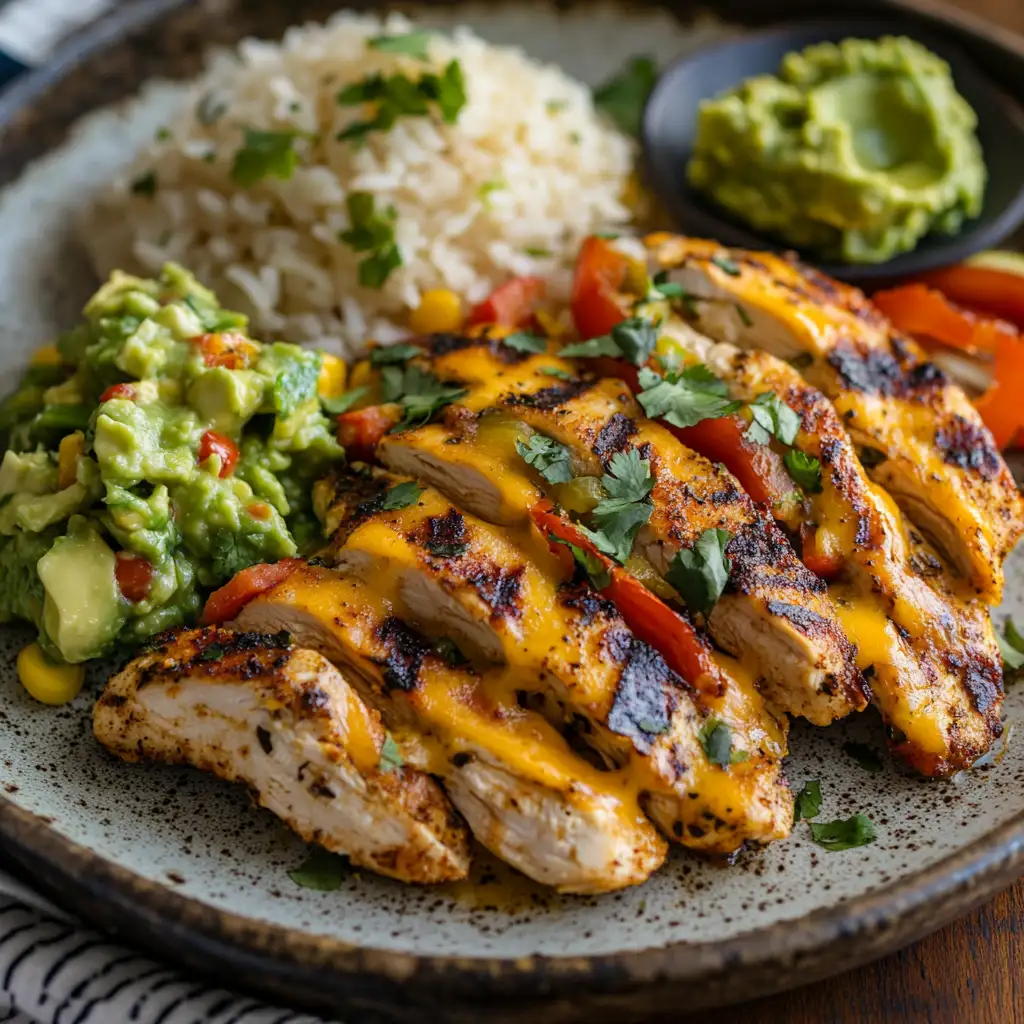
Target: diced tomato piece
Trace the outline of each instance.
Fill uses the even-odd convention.
[[[389,431],[393,427],[400,421],[401,417],[398,405],[376,405],[343,413],[338,416],[338,439],[350,459],[368,461],[373,458],[377,445]]]
[[[608,334],[614,326],[629,317],[632,304],[636,297],[623,294],[631,266],[628,259],[606,240],[592,235],[583,242],[576,262],[571,303],[573,318],[580,336],[585,339]]]
[[[211,594],[207,601],[200,621],[202,625],[218,624],[235,618],[246,604],[258,596],[282,582],[297,569],[306,564],[301,558],[289,558],[273,564],[258,564],[240,571],[226,584]]]
[[[205,365],[209,367],[222,367],[233,370],[244,369],[248,367],[258,351],[256,345],[247,337],[237,332],[219,332],[199,335],[190,339],[191,343],[198,346],[202,352]]]
[[[101,395],[99,400],[101,404],[116,399],[120,399],[134,401],[137,396],[137,389],[135,385],[130,383],[120,383],[108,387]]]
[[[937,342],[974,354],[980,352],[994,353],[1001,335],[1017,335],[1013,325],[988,316],[982,316],[956,305],[944,294],[919,282],[876,293],[872,300],[898,330],[914,336],[927,345]],[[1018,279],[1018,290],[1024,288],[1024,279]]]
[[[198,449],[198,461],[202,463],[215,454],[220,457],[220,469],[218,475],[221,479],[231,475],[237,463],[239,456],[239,450],[231,439],[220,433],[211,430],[205,432],[201,437]]]
[[[920,277],[923,283],[939,291],[950,300],[962,306],[995,317],[1011,321],[1020,329],[1024,331],[1024,277],[1007,270],[966,264],[930,272]]]
[[[466,322],[466,327],[484,323],[515,327],[523,326],[530,320],[537,302],[543,297],[546,291],[546,283],[539,277],[522,276],[514,278],[494,290],[489,297],[472,309]]]
[[[824,580],[830,581],[836,578],[842,570],[845,561],[842,551],[837,548],[831,549],[822,542],[822,534],[816,527],[808,523],[803,523],[800,528],[801,546],[802,544],[801,560],[808,569]]]
[[[688,620],[671,609],[625,569],[600,552],[589,538],[573,523],[555,512],[550,501],[537,502],[530,510],[531,518],[556,553],[565,549],[552,541],[553,537],[573,544],[597,559],[610,574],[611,582],[601,593],[615,605],[626,624],[637,637],[661,653],[668,665],[688,683],[703,692],[718,696],[723,692],[724,682],[721,671],[712,656],[710,648]]]
[[[143,557],[124,551],[118,551],[115,557],[115,578],[122,595],[129,601],[136,603],[144,600],[149,594],[154,571],[151,563]]]
[[[252,504],[247,507],[247,511],[250,516],[258,520],[264,521],[270,518],[271,514],[271,510],[270,506],[262,502],[258,502]]]

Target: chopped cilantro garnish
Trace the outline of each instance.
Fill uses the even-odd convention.
[[[796,449],[792,449],[785,454],[783,459],[785,466],[793,479],[805,493],[820,493],[822,489],[821,465],[819,460]]]
[[[1024,667],[1024,639],[1018,631],[1012,619],[1007,617],[1002,634],[996,629],[996,635],[1003,662],[1004,671],[1016,671]]]
[[[371,38],[367,43],[368,48],[382,52],[404,54],[425,62],[429,57],[429,46],[433,33],[421,30],[399,35],[383,35]]]
[[[749,751],[733,751],[731,731],[728,724],[716,718],[712,717],[707,719],[698,734],[698,739],[709,761],[721,767],[726,768],[733,764],[742,763],[749,758]]]
[[[584,570],[591,582],[597,590],[601,590],[609,586],[611,579],[611,573],[600,557],[584,550],[571,542],[561,539],[553,534],[549,534],[550,541],[567,547],[571,552],[577,564]]]
[[[654,60],[646,55],[631,59],[619,73],[594,90],[593,98],[596,106],[611,118],[621,130],[636,137],[640,134],[641,117],[644,106],[657,78],[657,66]]]
[[[398,432],[425,424],[440,410],[466,393],[461,386],[443,383],[431,374],[413,365],[405,368],[404,372],[396,366],[386,366],[382,372],[385,401],[398,401],[404,408],[403,418],[391,431]]]
[[[792,445],[802,424],[802,417],[773,392],[763,392],[748,407],[752,417],[752,421],[745,434],[746,438],[754,443],[768,444],[773,436],[786,445]]]
[[[199,659],[204,662],[215,661],[219,661],[225,655],[225,649],[222,644],[215,642],[205,647],[199,655]]]
[[[549,366],[539,368],[538,372],[544,375],[553,377],[562,380],[572,380],[572,375],[561,368]]]
[[[684,294],[684,290],[680,284],[668,280],[668,271],[661,271],[652,279],[651,288],[658,296],[669,299],[682,298]]]
[[[424,544],[427,550],[436,557],[450,559],[462,557],[467,551],[469,546],[467,542],[455,541],[433,540],[429,540]]]
[[[738,316],[744,326],[749,327],[753,325],[753,320],[743,305],[736,303],[735,308]]]
[[[810,780],[805,782],[796,797],[794,811],[794,823],[801,820],[808,820],[816,817],[820,811],[822,800],[819,780]]]
[[[545,106],[547,111],[550,113],[557,113],[565,110],[569,105],[567,100],[563,99],[553,99],[546,102]]]
[[[151,198],[155,195],[158,186],[156,173],[153,169],[134,179],[130,185],[130,190],[133,194],[145,196]]]
[[[397,216],[394,206],[389,206],[379,213],[375,208],[375,199],[371,193],[359,191],[350,194],[346,201],[351,226],[348,230],[340,233],[339,238],[358,253],[370,253],[359,265],[359,283],[365,287],[379,289],[393,271],[402,265],[401,253],[394,241],[394,227]]]
[[[679,372],[669,372],[663,377],[646,367],[641,368],[639,375],[641,391],[636,397],[650,418],[662,417],[668,422],[680,428],[690,427],[706,419],[718,418],[734,412],[742,406],[741,402],[729,400],[727,384],[715,377],[704,364],[697,364]]]
[[[395,511],[403,509],[416,503],[424,492],[424,488],[415,481],[404,481],[386,490],[380,505],[381,510],[390,511]]]
[[[552,256],[552,252],[547,248],[528,246],[523,249],[524,254],[536,258],[548,258]]]
[[[371,365],[379,367],[389,365],[403,365],[411,359],[424,354],[424,350],[417,345],[409,344],[396,344],[387,346],[378,346],[371,349],[369,353],[369,360]]]
[[[271,176],[284,180],[290,179],[298,162],[298,155],[294,148],[294,143],[303,133],[297,130],[267,131],[245,127],[243,146],[236,151],[230,174],[231,180],[245,188]]]
[[[551,438],[540,434],[533,434],[526,443],[517,438],[515,444],[518,453],[527,463],[532,466],[550,483],[564,483],[570,481],[573,477],[570,452],[568,448]]]
[[[547,341],[545,337],[527,332],[520,331],[509,335],[502,339],[502,343],[506,346],[520,352],[536,354],[545,351],[547,347]]]
[[[404,759],[400,749],[389,731],[385,737],[380,753],[380,758],[378,766],[379,771],[386,774],[395,772],[404,766]]]
[[[691,610],[708,616],[726,587],[730,571],[730,563],[726,554],[727,547],[733,536],[726,529],[714,528],[703,532],[691,549],[680,548],[665,575],[667,582],[674,587]]]
[[[630,557],[637,532],[649,520],[653,507],[648,498],[654,484],[649,460],[641,458],[637,450],[615,453],[610,461],[607,472],[600,479],[606,495],[593,510],[592,515],[596,529],[587,532],[601,551],[623,564]]]
[[[166,141],[172,138],[172,133],[167,126],[159,126],[156,131],[154,137],[156,141]]]
[[[350,140],[360,143],[373,131],[388,131],[401,116],[429,116],[432,103],[445,123],[454,124],[467,100],[461,65],[458,60],[451,60],[440,75],[432,72],[424,73],[417,81],[401,73],[385,77],[379,73],[374,73],[342,89],[335,98],[340,106],[359,106],[366,103],[376,104],[376,112],[370,120],[353,122],[335,136],[340,141]]]
[[[725,273],[731,276],[740,276],[741,271],[737,264],[730,258],[717,255],[711,258],[711,263],[717,267]]]
[[[300,887],[325,892],[334,891],[340,888],[348,869],[348,862],[341,856],[320,848],[315,848],[301,865],[288,873],[292,881]]]
[[[843,745],[844,752],[862,768],[870,773],[875,774],[882,771],[884,766],[882,759],[877,749],[870,745],[851,741]]]
[[[336,416],[348,411],[368,394],[369,388],[365,386],[361,386],[349,390],[338,396],[331,398],[321,398],[321,405],[329,415]]]
[[[644,318],[633,317],[623,321],[614,327],[609,335],[601,336],[565,347],[559,354],[567,358],[604,356],[623,357],[635,365],[642,366],[646,363],[655,347],[658,335],[653,324]]]
[[[820,846],[830,851],[839,851],[858,847],[872,843],[876,838],[874,824],[863,814],[857,814],[847,819],[823,823],[810,822],[810,827],[813,840]]]

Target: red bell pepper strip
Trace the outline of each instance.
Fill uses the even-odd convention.
[[[897,288],[876,293],[872,300],[898,330],[914,336],[927,346],[937,342],[975,354],[979,352],[994,353],[1002,334],[1017,334],[1013,326],[988,316],[981,316],[955,304],[944,294],[920,283],[912,283]],[[1024,288],[1024,279],[1019,279],[1020,287]]]
[[[992,433],[996,444],[1002,450],[1016,445],[1024,423],[1024,339],[1020,335],[1002,335],[997,343],[993,366],[993,384],[974,403],[986,425]]]
[[[574,321],[581,338],[586,339],[608,334],[614,326],[630,316],[633,303],[638,296],[629,296],[625,290],[630,268],[629,259],[606,240],[592,235],[584,240],[577,258],[574,276],[571,306]]]
[[[599,551],[590,539],[575,525],[555,512],[551,503],[545,500],[530,507],[531,518],[554,551],[565,550],[551,538],[571,543],[599,560],[610,576],[610,584],[600,592],[615,605],[626,624],[638,638],[660,652],[669,666],[685,681],[702,693],[718,696],[724,692],[725,677],[712,657],[710,648],[689,621],[671,609],[626,570]]]
[[[923,283],[939,291],[952,301],[964,307],[1012,322],[1020,329],[1024,331],[1024,277],[1007,270],[964,264],[927,273],[919,278]]]
[[[338,416],[338,439],[350,459],[368,461],[373,458],[377,445],[383,438],[402,418],[399,406],[392,404],[368,406],[364,408],[343,413]]]
[[[240,571],[226,584],[211,594],[206,603],[200,621],[202,625],[213,625],[234,619],[246,604],[258,596],[282,582],[295,571],[306,564],[301,558],[287,558],[273,564],[257,564]]]
[[[546,282],[538,277],[523,276],[514,278],[494,290],[490,296],[471,310],[466,322],[467,327],[483,324],[492,324],[511,327],[519,327],[524,325],[532,318],[536,304],[546,293]]]

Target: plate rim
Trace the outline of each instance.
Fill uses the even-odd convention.
[[[1024,811],[999,824],[967,846],[899,880],[796,919],[702,943],[683,941],[648,949],[569,957],[532,956],[524,958],[428,956],[357,945],[222,910],[123,867],[61,834],[50,819],[26,810],[0,794],[0,862],[11,860],[40,890],[89,921],[193,972],[224,984],[223,967],[235,969],[231,985],[319,1013],[366,1009],[373,1020],[478,1020],[474,1014],[485,1004],[495,1022],[520,1019],[524,1008],[544,1006],[545,1024],[590,1019],[599,1005],[603,1020],[635,1019],[637,1012],[670,1013],[729,1004],[807,984],[897,950],[985,902],[1024,872]],[[34,102],[86,60],[172,10],[199,6],[196,0],[132,0],[75,37],[46,64],[24,76],[0,97],[0,136]],[[974,37],[1024,62],[1024,37],[936,0],[877,0],[878,6]],[[34,156],[3,175],[4,183],[17,177]],[[49,153],[67,133],[42,148]]]

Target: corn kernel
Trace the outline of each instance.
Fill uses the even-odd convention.
[[[349,385],[352,390],[358,387],[370,386],[373,382],[373,368],[368,360],[361,360],[353,366],[350,376]]]
[[[447,333],[457,332],[462,326],[463,320],[461,301],[457,294],[447,289],[434,289],[423,292],[419,306],[410,312],[409,321],[411,329],[418,334]]]
[[[82,688],[85,673],[84,666],[54,663],[49,660],[37,643],[33,643],[20,650],[17,661],[17,668],[20,681],[28,693],[39,702],[54,706],[65,704],[74,699]]]
[[[60,365],[63,361],[56,346],[51,344],[41,348],[35,352],[31,359],[31,363],[38,366],[47,365]]]
[[[62,490],[74,484],[77,479],[77,466],[79,456],[83,454],[85,449],[83,432],[77,431],[62,438],[59,444],[58,455],[58,487]]]
[[[330,353],[323,353],[323,362],[318,381],[318,394],[324,398],[336,398],[346,390],[347,369],[346,365],[340,357]]]

